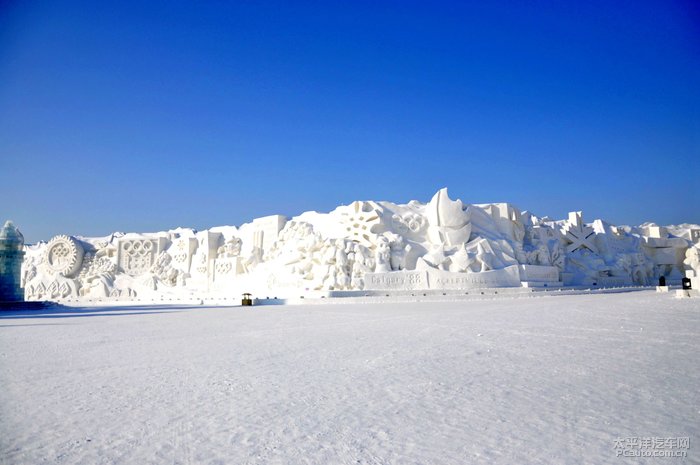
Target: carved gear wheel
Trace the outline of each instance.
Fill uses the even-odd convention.
[[[75,238],[64,235],[60,235],[51,239],[47,245],[44,255],[44,264],[51,272],[59,274],[65,277],[69,277],[74,275],[80,270],[83,261],[84,251],[82,247]]]

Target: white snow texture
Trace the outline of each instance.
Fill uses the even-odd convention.
[[[670,294],[643,291],[613,294],[464,301],[245,307],[135,307],[49,310],[43,312],[13,311],[0,314],[0,465],[71,464],[532,464],[565,464],[700,463],[700,310],[697,299],[673,299]],[[667,449],[687,453],[685,458],[617,458],[616,440],[624,438],[689,438],[689,448]]]

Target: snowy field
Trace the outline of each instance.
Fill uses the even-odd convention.
[[[243,308],[147,307],[0,313],[0,463],[5,464],[513,464],[700,463],[700,299],[675,300],[671,295],[645,291],[620,294],[523,298],[483,301],[283,306]],[[616,438],[689,438],[689,448],[667,449],[687,452],[687,458],[616,458]]]

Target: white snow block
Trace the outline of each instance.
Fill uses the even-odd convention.
[[[596,281],[598,286],[605,287],[622,287],[630,285],[630,281],[629,278],[613,276],[601,276],[603,277],[598,277]]]
[[[686,298],[690,297],[690,292],[687,290],[676,290],[675,295],[676,298]]]
[[[518,265],[521,281],[526,282],[543,282],[547,283],[560,281],[559,276],[559,268],[552,266],[528,265]]]
[[[443,271],[430,268],[425,270],[415,271],[403,271],[380,273],[365,273],[365,290],[463,290],[483,288],[520,287],[519,270],[516,264],[503,269],[474,273],[464,273]]]
[[[427,269],[430,289],[451,290],[462,290],[480,288],[519,287],[520,283],[519,271],[517,265],[512,265],[503,269],[486,271],[477,273],[457,273],[431,269]]]
[[[540,281],[533,282],[527,281],[523,281],[521,284],[523,288],[545,288],[543,287],[552,288],[556,288],[563,287],[563,282],[559,281],[550,281],[546,282]]]
[[[274,243],[277,239],[287,220],[283,215],[273,215],[254,219],[252,223],[253,228],[256,232],[260,232],[259,237],[260,242],[259,247],[264,250],[268,250]]]
[[[669,291],[669,286],[656,286],[656,292],[659,293],[668,293]]]
[[[690,241],[696,244],[700,244],[700,229],[689,229],[688,234]]]
[[[648,226],[646,229],[647,236],[651,238],[664,238],[668,237],[668,232],[667,228],[659,226],[653,225],[655,226]]]
[[[696,298],[700,298],[700,291],[693,289],[689,290],[685,290],[681,289],[682,290],[676,290],[675,297],[678,298],[689,298],[693,297]]]
[[[691,280],[691,286],[692,290],[699,291],[700,293],[700,277],[692,277]]]
[[[365,273],[365,290],[418,290],[429,289],[427,272],[423,271],[397,271],[399,272],[376,273]]]

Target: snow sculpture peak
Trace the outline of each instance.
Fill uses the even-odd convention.
[[[469,221],[469,217],[464,211],[464,206],[461,200],[452,201],[449,197],[447,188],[442,188],[434,195],[428,205],[427,216],[431,225],[453,228],[461,228]]]
[[[471,233],[470,215],[465,209],[461,200],[450,200],[448,193],[447,188],[441,188],[433,197],[427,206],[426,213],[430,226],[428,230],[428,235],[433,243],[445,245],[458,245],[468,241]]]

